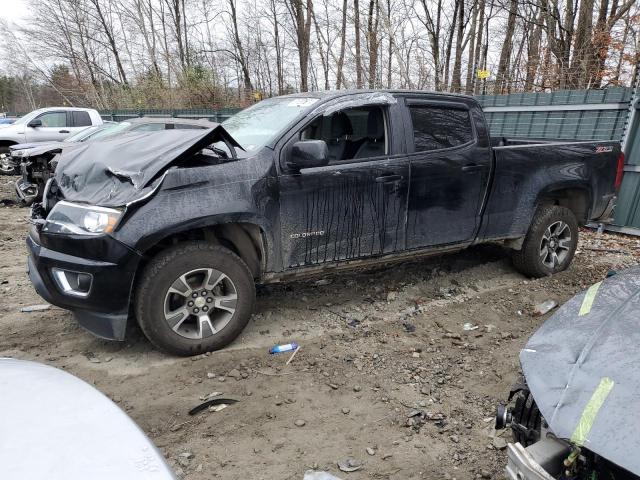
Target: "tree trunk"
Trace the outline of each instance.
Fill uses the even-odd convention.
[[[525,84],[525,91],[532,91],[533,89],[540,62],[540,46],[542,31],[542,27],[543,17],[542,10],[539,6],[534,12],[533,16],[535,20],[535,24],[533,26],[533,32],[529,35],[527,53],[527,62]]]
[[[229,2],[233,31],[237,61],[241,70],[243,79],[245,93],[250,93],[253,89],[249,68],[242,43],[240,38],[237,20],[237,16],[235,0],[228,0]]]
[[[309,60],[311,23],[313,12],[312,0],[306,0],[306,8],[301,0],[289,0],[293,16],[294,25],[296,32],[296,37],[299,56],[300,80],[300,90],[304,92],[308,91],[308,74]]]
[[[336,89],[340,89],[341,85],[346,87],[344,80],[343,73],[344,58],[345,54],[346,42],[346,34],[347,14],[347,10],[348,4],[347,0],[343,0],[342,21],[341,32],[340,39],[341,37],[340,51],[339,58],[337,64],[336,85]]]
[[[459,2],[458,15],[458,20],[456,42],[456,49],[454,65],[452,76],[451,90],[456,93],[461,92],[461,66],[463,50],[463,41],[465,25],[464,22],[464,0],[456,0]]]
[[[446,54],[443,81],[445,89],[449,86],[449,79],[451,56],[454,35],[456,31],[457,22],[458,18],[458,13],[462,2],[460,0],[456,1],[453,16],[453,21],[449,32],[445,54]]]
[[[475,50],[473,66],[474,65],[473,77],[474,75],[473,83],[474,87],[471,93],[479,94],[479,86],[480,82],[477,81],[477,70],[480,69],[481,63],[481,55],[483,44],[483,40],[485,17],[485,11],[486,5],[485,0],[481,0],[478,7],[479,11],[478,28],[478,36]],[[485,69],[484,65],[482,69]]]
[[[576,31],[575,41],[575,45],[571,62],[570,75],[571,73],[570,84],[573,88],[586,88],[590,78],[595,74],[594,69],[598,68],[595,59],[592,55],[591,44],[591,37],[593,25],[593,18],[594,0],[581,0]]]
[[[379,42],[378,35],[379,13],[379,0],[370,0],[369,7],[368,27],[367,29],[369,49],[369,88],[373,90],[376,86],[376,78],[378,54],[378,48]]]
[[[110,26],[107,22],[100,6],[99,0],[90,0],[94,6],[104,33],[107,39],[114,57],[121,81],[127,88],[129,85],[126,74],[124,70],[114,36]]]
[[[507,78],[506,77],[509,71],[510,59],[512,53],[513,43],[513,37],[515,32],[517,9],[517,0],[510,0],[509,14],[506,29],[496,76],[496,80],[494,94],[499,94],[503,93]]]
[[[360,34],[360,27],[359,4],[359,0],[354,0],[354,19],[355,39],[356,73],[356,89],[362,89],[363,85],[361,49]]]
[[[275,0],[270,0],[270,4],[271,12],[273,18],[274,30],[274,39],[276,58],[276,71],[278,90],[278,95],[282,95],[284,92],[284,85],[283,72],[282,55],[280,38],[279,33],[279,22],[278,18],[276,5]]]
[[[474,72],[476,67],[475,58],[475,44],[477,33],[477,27],[478,7],[476,3],[472,4],[471,17],[471,23],[469,35],[469,47],[467,61],[467,71],[465,85],[465,94],[473,94]]]

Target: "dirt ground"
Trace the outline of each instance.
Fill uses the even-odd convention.
[[[307,469],[326,470],[344,479],[500,478],[506,462],[504,448],[508,436],[491,438],[495,404],[504,400],[519,371],[518,354],[528,338],[548,316],[534,316],[533,306],[550,298],[560,304],[614,270],[640,262],[640,239],[583,230],[579,249],[571,269],[554,277],[537,280],[526,279],[512,268],[507,251],[490,245],[438,258],[259,289],[256,312],[243,335],[225,350],[193,359],[176,358],[155,351],[136,328],[124,343],[100,341],[78,327],[69,312],[55,307],[39,312],[21,313],[21,307],[43,303],[32,288],[25,272],[28,209],[9,204],[13,187],[9,176],[0,179],[0,243],[0,355],[38,361],[62,368],[92,384],[120,405],[154,441],[179,477],[187,479],[301,479]],[[190,417],[187,412],[200,402],[200,397],[217,390],[239,401],[224,410]],[[290,365],[285,365],[288,354],[272,356],[267,351],[273,344],[296,341],[302,347]],[[350,457],[364,463],[361,470],[351,473],[340,472],[336,463]],[[465,323],[478,328],[467,332]]]

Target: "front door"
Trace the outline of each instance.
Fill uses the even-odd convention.
[[[370,257],[403,250],[405,245],[404,231],[409,178],[409,166],[405,155],[396,154],[398,146],[390,143],[391,117],[388,107],[375,106],[346,109],[311,121],[290,140],[290,145],[301,139],[321,139],[327,141],[331,160],[328,166],[301,170],[300,172],[284,172],[279,176],[281,225],[284,269]],[[287,155],[288,148],[284,147],[281,154]]]
[[[42,126],[36,127],[32,127],[26,126],[25,130],[26,142],[60,141],[69,136],[72,131],[68,119],[67,111],[52,111],[41,114],[33,120],[38,119],[42,122]]]
[[[470,109],[463,103],[431,102],[408,99],[405,119],[408,124],[407,132],[413,146],[409,145],[411,163],[411,179],[407,225],[407,249],[415,249],[470,242],[474,238],[480,217],[482,203],[490,168],[490,148],[481,141],[473,128]]]

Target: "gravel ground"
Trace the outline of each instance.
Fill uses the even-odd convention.
[[[170,357],[154,350],[134,326],[126,343],[100,341],[78,327],[69,313],[56,307],[33,313],[20,312],[21,307],[42,303],[25,275],[28,209],[6,204],[12,193],[11,177],[0,178],[0,230],[0,355],[44,362],[66,370],[91,383],[121,406],[159,447],[178,476],[187,479],[301,479],[306,469],[323,469],[346,479],[503,478],[505,436],[493,437],[492,424],[495,405],[503,400],[519,372],[518,352],[546,318],[534,315],[534,305],[549,299],[562,303],[604,276],[609,269],[617,270],[640,262],[640,239],[583,230],[578,252],[571,269],[552,278],[529,280],[513,270],[506,250],[489,245],[438,258],[259,289],[256,312],[242,336],[225,350],[192,359]],[[186,412],[214,390],[239,401],[224,410],[190,417]],[[268,349],[272,344],[297,341],[302,347],[290,365],[284,365],[289,355],[269,356]],[[349,458],[362,462],[361,470],[351,473],[340,472],[336,463]],[[465,331],[464,324],[479,328]]]

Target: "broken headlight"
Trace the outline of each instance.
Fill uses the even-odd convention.
[[[64,201],[59,201],[52,209],[47,218],[43,230],[50,233],[76,234],[85,235],[97,235],[105,233],[112,233],[121,217],[123,212],[117,209],[94,206],[87,206]]]
[[[11,156],[16,157],[22,157],[27,151],[27,149],[17,149],[15,150],[11,150]]]

